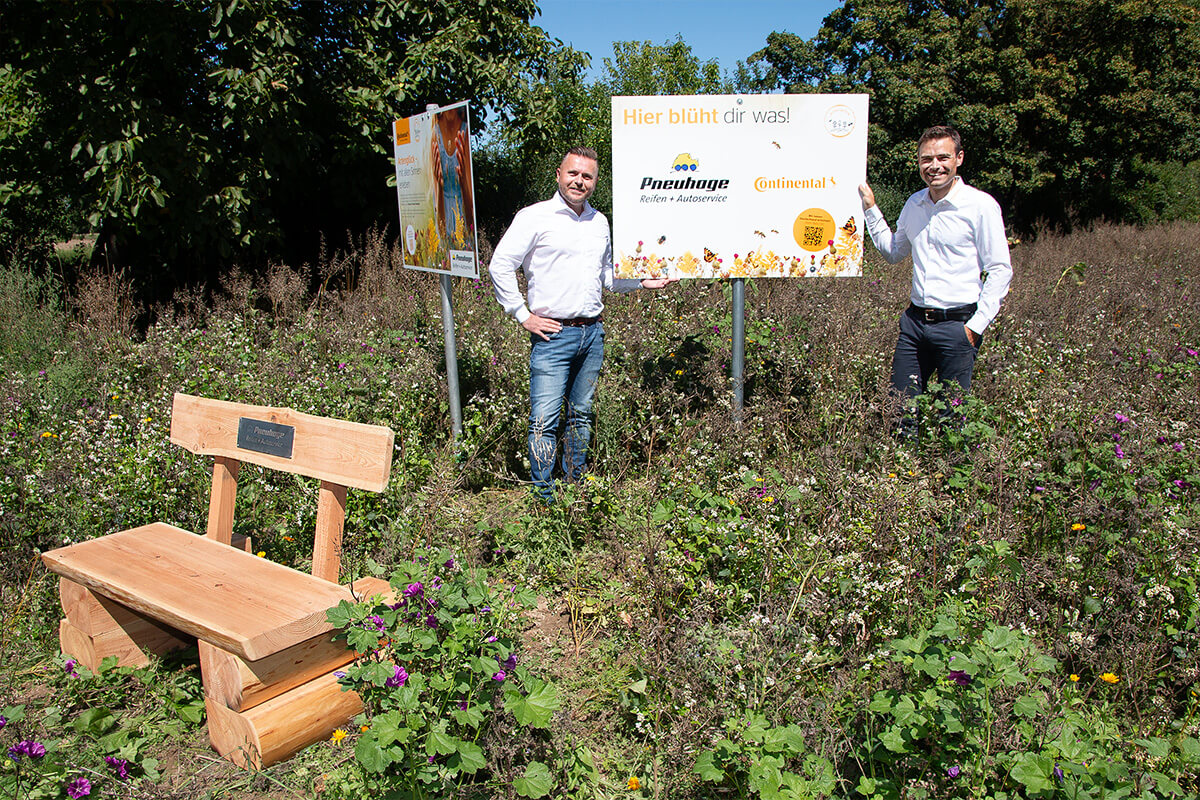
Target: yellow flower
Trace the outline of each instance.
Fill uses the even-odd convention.
[[[364,732],[363,733],[367,732],[370,728],[370,727],[371,726],[363,724],[365,725],[360,726],[360,732]]]
[[[339,728],[332,733],[330,740],[333,744],[338,745],[346,738],[347,734],[345,730]]]
[[[1081,531],[1086,530],[1086,525],[1082,523],[1074,523],[1071,527],[1071,531]]]
[[[628,778],[627,786],[628,790],[633,791],[637,791],[641,786],[639,778],[636,776],[632,776]]]
[[[888,474],[888,478],[890,479],[894,479],[898,476],[893,472]]]
[[[294,541],[293,537],[285,535],[282,537],[284,541],[290,542]]]
[[[152,417],[147,416],[141,421],[144,423],[149,423],[152,421]]]
[[[257,551],[256,556],[261,558],[265,558],[266,555],[265,551]]]
[[[683,375],[684,373],[685,372],[681,369],[677,370],[675,372],[676,375]]]
[[[41,434],[41,438],[52,438],[56,435],[48,431]]]
[[[1078,674],[1073,673],[1069,675],[1069,680],[1072,682],[1077,682],[1081,679],[1080,678]]]
[[[1116,684],[1120,679],[1118,676],[1110,672],[1105,672],[1099,676],[1101,680],[1107,683],[1112,684]]]
[[[774,502],[775,498],[772,496],[766,496],[763,498],[763,502],[765,502],[769,503]]]
[[[113,413],[109,415],[109,419],[116,419],[120,418],[120,415],[116,413]]]

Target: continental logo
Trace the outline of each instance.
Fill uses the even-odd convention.
[[[689,175],[683,178],[661,179],[648,176],[643,178],[640,185],[640,190],[663,191],[672,191],[693,190],[713,192],[729,188],[730,179],[724,178],[698,179]],[[671,166],[672,171],[679,173],[686,173],[695,172],[699,167],[699,162],[688,153],[681,153],[676,157]]]
[[[806,178],[771,177],[760,176],[756,178],[753,185],[755,190],[759,192],[785,189],[824,189],[837,185],[832,177]]]

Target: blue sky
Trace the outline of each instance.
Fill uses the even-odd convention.
[[[533,21],[564,43],[592,55],[591,76],[597,75],[605,57],[612,57],[612,41],[648,40],[655,44],[673,41],[678,33],[701,60],[717,59],[722,69],[731,71],[737,62],[764,46],[768,34],[774,30],[788,31],[804,38],[812,38],[827,14],[839,5],[839,0],[596,0],[590,3],[579,0],[539,0],[542,14]]]

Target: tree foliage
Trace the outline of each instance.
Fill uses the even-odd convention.
[[[489,110],[536,141],[545,136],[556,99],[543,85],[549,70],[579,59],[529,21],[536,12],[535,0],[362,0],[355,2],[272,0],[176,0],[166,3],[96,0],[61,2],[3,1],[0,5],[0,202],[6,215],[38,207],[67,206],[104,234],[108,258],[140,268],[145,279],[157,273],[216,266],[212,260],[312,257],[321,231],[336,233],[394,217],[394,198],[389,189],[391,119],[423,111],[426,104],[472,99],[477,123]]]
[[[647,41],[613,41],[613,55],[603,59],[603,71],[597,79],[585,82],[577,71],[559,69],[548,86],[558,99],[551,134],[537,142],[531,141],[526,131],[509,129],[482,154],[494,178],[482,194],[504,192],[507,199],[519,201],[492,204],[504,212],[480,224],[491,236],[498,236],[511,221],[513,209],[548,197],[554,188],[554,172],[564,151],[573,146],[589,146],[599,153],[602,172],[592,203],[604,211],[611,209],[611,187],[602,171],[611,164],[612,146],[611,97],[626,95],[679,95],[732,93],[735,84],[723,74],[716,59],[701,61],[679,36],[660,45]]]
[[[799,92],[868,92],[871,96],[871,179],[896,186],[913,185],[913,141],[926,126],[948,122],[962,130],[967,157],[963,170],[970,180],[997,195],[1015,221],[1028,225],[1040,219],[1060,223],[1130,215],[1130,197],[1147,173],[1138,165],[1195,159],[1200,149],[1200,14],[1194,0],[847,0],[826,18],[812,41],[777,31],[750,61],[757,88]]]

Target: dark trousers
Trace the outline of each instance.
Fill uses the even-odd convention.
[[[907,409],[901,420],[899,433],[903,436],[913,436],[916,432],[916,417],[911,407],[913,398],[925,392],[930,378],[935,371],[943,384],[957,383],[964,395],[969,390],[978,349],[968,338],[963,320],[926,321],[917,309],[910,308],[900,315],[899,324],[900,329],[892,364],[892,387],[904,400]]]

